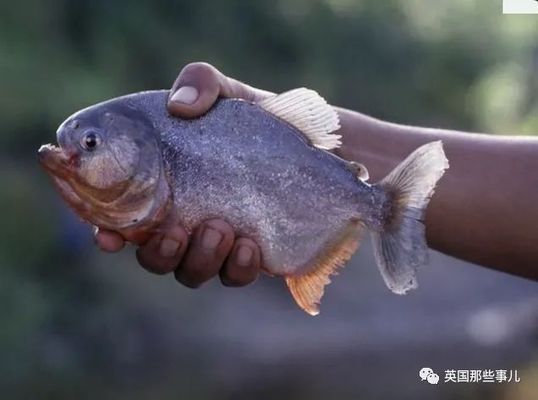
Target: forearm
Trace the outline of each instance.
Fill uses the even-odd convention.
[[[355,112],[339,109],[342,124],[343,146],[338,152],[342,157],[359,161],[368,167],[372,182],[378,181],[415,149],[422,144],[439,139],[443,141],[450,168],[441,180],[431,201],[426,217],[428,243],[433,248],[455,257],[529,278],[538,279],[538,172],[538,141],[534,138],[514,138],[405,126],[380,121]]]

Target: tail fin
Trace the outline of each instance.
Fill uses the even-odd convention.
[[[448,161],[445,156],[441,141],[435,141],[422,146],[416,150],[383,179],[377,184],[393,195],[392,213],[382,232],[374,232],[373,237],[374,254],[379,268],[385,282],[391,291],[398,294],[404,294],[409,290],[417,287],[415,270],[427,262],[428,252],[425,236],[425,227],[423,223],[426,208],[430,199],[433,194],[435,185],[448,167]]]

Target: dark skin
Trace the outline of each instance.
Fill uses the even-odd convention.
[[[441,139],[451,166],[439,184],[428,208],[425,224],[429,246],[446,254],[491,268],[538,281],[538,173],[538,139],[528,137],[504,137],[407,126],[381,121],[350,110],[338,109],[341,121],[343,144],[336,153],[345,159],[358,161],[368,166],[371,183],[382,178],[410,153],[424,143]],[[248,238],[235,236],[233,228],[223,220],[214,219],[203,223],[189,236],[183,227],[177,225],[163,234],[156,234],[137,249],[137,259],[146,270],[159,274],[174,272],[177,281],[189,287],[196,287],[218,275],[225,286],[244,286],[256,280],[261,267],[261,253],[255,242]],[[168,107],[170,114],[183,118],[194,118],[207,112],[219,96],[257,101],[274,94],[247,85],[224,75],[212,66],[204,63],[188,64],[181,72],[172,87]],[[103,251],[118,252],[126,244],[119,234],[108,231],[96,231],[96,243]]]

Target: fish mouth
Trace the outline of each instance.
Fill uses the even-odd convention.
[[[39,162],[46,171],[59,178],[65,179],[73,175],[75,169],[78,163],[78,157],[76,154],[68,152],[61,148],[52,144],[45,144],[40,147],[38,154]]]
[[[75,149],[72,150],[51,144],[41,145],[38,151],[38,158],[40,163],[51,179],[55,187],[62,198],[73,211],[84,221],[103,228],[116,230],[118,226],[118,219],[121,215],[121,210],[119,211],[95,199],[95,195],[85,183],[80,181],[78,174],[80,165],[79,156]],[[132,222],[132,217],[128,220]]]
[[[83,218],[88,212],[88,207],[81,199],[75,191],[73,187],[73,180],[78,162],[78,156],[74,153],[70,153],[59,147],[52,144],[41,145],[38,151],[38,157],[41,165],[51,177],[54,184],[62,197],[71,208]]]

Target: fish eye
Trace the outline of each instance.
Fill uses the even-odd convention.
[[[99,135],[97,133],[93,132],[89,132],[84,135],[82,139],[81,144],[84,149],[88,151],[92,151],[101,143],[101,139]]]

